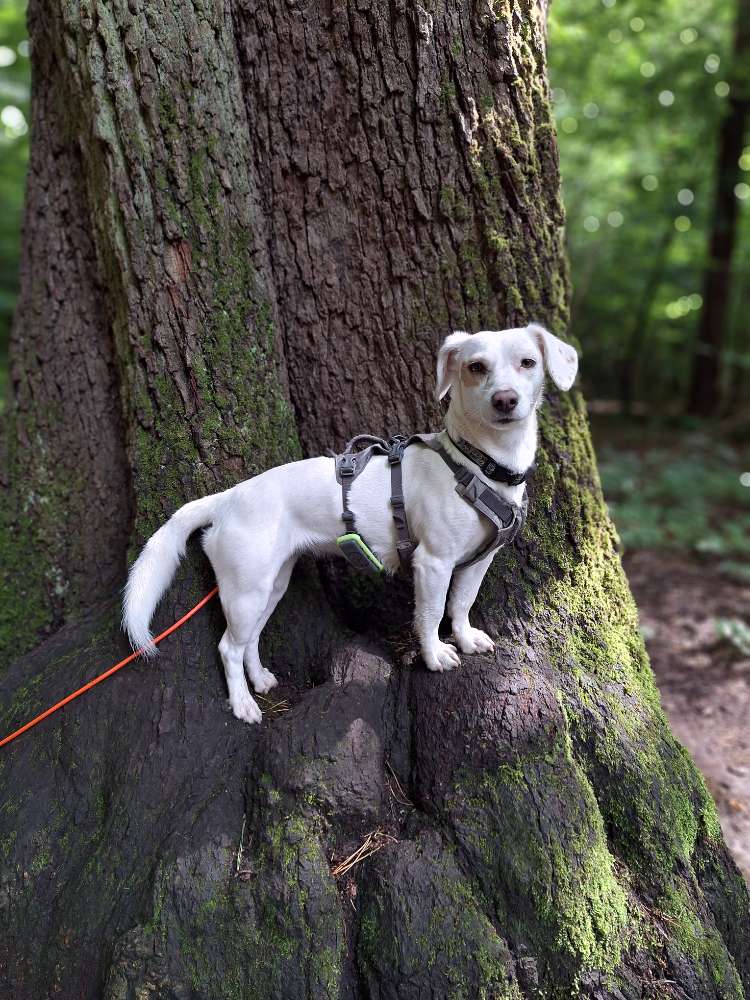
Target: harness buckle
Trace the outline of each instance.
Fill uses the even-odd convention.
[[[339,473],[341,476],[352,477],[355,475],[356,467],[356,457],[353,455],[347,455],[345,454],[339,457]]]
[[[407,439],[402,435],[396,435],[388,441],[388,447],[387,460],[389,465],[399,464],[403,459],[405,444]]]
[[[408,528],[405,513],[402,509],[393,511],[392,516],[398,536],[397,549],[399,544],[405,543],[411,546],[411,537],[404,537],[408,532]]]
[[[411,540],[404,540],[398,542],[396,546],[397,555],[401,566],[404,571],[408,571],[411,567],[415,546]]]

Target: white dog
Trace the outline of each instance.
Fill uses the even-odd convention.
[[[214,569],[227,626],[219,646],[228,685],[230,705],[236,717],[251,723],[261,721],[261,711],[248,690],[245,670],[256,692],[265,693],[278,683],[260,662],[258,645],[261,632],[287,588],[295,562],[301,553],[341,554],[335,540],[341,533],[342,498],[332,457],[317,457],[273,468],[226,491],[188,503],[150,538],[131,570],[125,591],[124,625],[135,648],[155,652],[149,627],[155,607],[170,583],[191,532],[208,525],[202,543]],[[579,360],[573,348],[535,324],[519,329],[450,334],[440,348],[437,365],[437,395],[440,400],[452,390],[443,432],[424,438],[438,441],[453,460],[466,467],[504,499],[520,507],[526,485],[500,485],[484,477],[479,466],[467,458],[466,448],[478,449],[500,466],[520,474],[532,466],[537,442],[537,411],[542,398],[545,368],[557,386],[567,391],[575,379]],[[415,626],[427,668],[443,672],[461,663],[455,647],[439,639],[438,631],[452,578],[453,583],[447,608],[457,649],[468,654],[493,650],[493,639],[470,624],[468,615],[496,549],[474,564],[453,570],[488,542],[494,529],[457,491],[452,470],[433,448],[415,444],[406,449],[402,464],[405,511],[414,543]],[[386,457],[376,454],[352,483],[349,504],[367,544],[391,573],[398,569],[396,531],[389,502],[390,476]]]

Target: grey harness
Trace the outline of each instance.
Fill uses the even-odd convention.
[[[342,488],[342,518],[347,532],[336,540],[343,554],[357,569],[375,575],[381,572],[383,567],[356,530],[356,520],[349,504],[349,493],[353,482],[375,454],[387,456],[391,474],[391,492],[390,503],[397,536],[397,552],[402,570],[409,571],[416,546],[409,531],[403,496],[402,461],[405,448],[413,444],[420,444],[434,450],[451,469],[456,480],[455,491],[471,506],[494,526],[495,534],[474,553],[454,568],[462,568],[475,564],[494,551],[513,541],[525,523],[528,507],[528,495],[525,490],[521,507],[503,498],[470,470],[452,458],[437,438],[426,439],[420,435],[405,436],[397,435],[387,440],[369,435],[358,435],[349,442],[344,453],[335,456],[336,477]],[[515,474],[507,470],[509,480],[517,485],[524,481],[528,473]]]

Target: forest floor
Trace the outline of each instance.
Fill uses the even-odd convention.
[[[721,432],[721,428],[683,420],[656,424],[622,418],[593,416],[592,426],[604,491],[624,548],[624,563],[640,613],[641,626],[672,730],[698,764],[716,801],[726,841],[750,883],[750,446],[747,433],[741,438]]]
[[[750,883],[750,659],[729,642],[718,638],[715,620],[741,618],[750,609],[750,583],[739,584],[724,575],[715,562],[687,554],[643,550],[625,557],[624,563],[640,612],[641,625],[671,728],[701,769],[717,804],[725,840]]]

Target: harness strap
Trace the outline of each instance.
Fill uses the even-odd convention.
[[[406,572],[410,570],[415,546],[411,536],[406,515],[403,492],[402,461],[405,448],[409,442],[403,435],[397,435],[389,441],[389,448],[387,458],[390,467],[391,477],[391,492],[390,503],[397,536],[397,543],[396,548],[401,568]]]
[[[478,551],[454,568],[464,568],[479,562],[492,552],[513,540],[525,522],[528,506],[528,497],[525,491],[521,507],[502,498],[480,478],[460,463],[454,460],[437,437],[426,438],[419,434],[409,437],[397,435],[388,441],[372,435],[358,435],[348,443],[345,452],[335,457],[336,477],[342,488],[342,518],[348,535],[357,535],[355,515],[350,507],[349,498],[352,482],[363,470],[374,454],[386,455],[391,473],[391,489],[390,504],[397,537],[396,547],[401,567],[405,572],[410,569],[416,546],[411,536],[406,515],[403,491],[402,460],[405,448],[414,443],[420,443],[434,450],[450,468],[456,480],[456,492],[481,515],[493,524],[496,533]],[[366,548],[364,541],[359,535],[356,540],[359,546]],[[357,556],[356,567],[362,569],[362,560]],[[355,450],[363,444],[362,450]]]
[[[502,498],[477,476],[464,466],[452,458],[438,438],[419,439],[438,454],[454,473],[456,481],[455,491],[482,515],[493,523],[496,535],[470,557],[456,565],[456,569],[468,567],[482,560],[493,551],[511,542],[519,532],[525,523],[528,507],[528,496],[525,490],[521,507]]]
[[[336,476],[342,487],[342,520],[346,527],[347,533],[356,534],[356,519],[349,503],[349,495],[352,483],[363,470],[374,453],[386,455],[391,472],[391,492],[390,503],[397,536],[397,551],[401,567],[405,571],[409,571],[415,546],[411,538],[406,515],[403,491],[402,462],[404,450],[411,440],[402,435],[396,435],[388,441],[372,435],[358,435],[348,442],[344,453],[336,456]],[[357,452],[357,448],[364,444],[363,450]]]
[[[353,480],[357,473],[357,465],[356,456],[352,454],[344,454],[337,457],[336,464],[337,477],[342,485],[342,513],[341,518],[345,525],[348,533],[356,533],[355,516],[349,505],[349,494]]]

